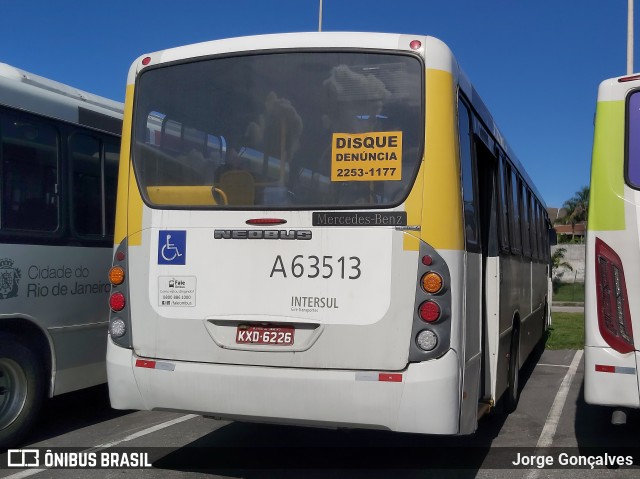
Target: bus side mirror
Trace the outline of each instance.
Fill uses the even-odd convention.
[[[550,246],[554,246],[557,245],[557,233],[555,229],[554,228],[550,228],[548,231],[549,241]]]

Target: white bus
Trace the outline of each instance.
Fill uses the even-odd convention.
[[[448,48],[441,41],[425,36],[361,33],[301,33],[238,38],[204,43],[144,55],[133,63],[128,80],[119,183],[107,366],[112,407],[123,409],[187,411],[244,421],[385,429],[420,433],[467,434],[475,431],[478,417],[504,394],[507,410],[517,407],[520,367],[544,334],[549,312],[549,225],[543,201]]]
[[[587,232],[585,286],[585,399],[587,403],[612,407],[612,421],[618,424],[626,422],[627,408],[640,408],[638,367],[640,338],[634,339],[640,332],[640,299],[632,293],[640,288],[640,277],[636,269],[640,259],[639,235],[640,171],[640,74],[605,80],[599,85],[595,124]]]
[[[0,448],[18,444],[33,425],[44,398],[106,382],[105,340],[108,324],[108,308],[106,304],[110,288],[106,275],[111,263],[120,136],[123,109],[121,104],[0,63],[0,442]]]

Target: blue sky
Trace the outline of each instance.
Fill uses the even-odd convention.
[[[626,74],[626,44],[627,0],[417,0],[405,2],[372,0],[323,0],[323,31],[369,31],[433,35],[448,44],[489,108],[503,133],[534,181],[549,206],[559,206],[589,181],[593,121],[598,83],[604,79]],[[123,102],[127,72],[132,61],[140,54],[186,44],[229,37],[256,34],[318,30],[318,0],[110,0],[106,1],[50,0],[5,1],[0,36],[0,61],[49,78]],[[639,53],[633,65],[640,71]]]

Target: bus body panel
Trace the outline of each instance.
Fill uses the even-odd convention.
[[[638,345],[640,341],[640,297],[635,293],[640,287],[640,277],[635,266],[640,262],[640,249],[638,245],[640,209],[640,196],[638,191],[631,188],[625,182],[627,160],[626,155],[628,136],[637,134],[628,130],[627,97],[640,87],[640,81],[624,81],[614,78],[602,82],[599,87],[596,111],[587,230],[585,284],[585,400],[590,404],[618,407],[640,408],[640,398],[638,372]],[[598,298],[602,290],[602,280],[597,276],[596,267],[599,260],[596,242],[606,245],[619,259],[618,267],[626,287],[622,293],[622,307],[628,306],[633,333],[632,346],[635,351],[621,353],[615,350],[602,335],[600,322]]]
[[[238,212],[234,211],[189,211],[152,209],[142,205],[140,247],[130,241],[128,256],[130,275],[146,279],[129,284],[131,296],[139,299],[131,305],[131,315],[137,319],[132,328],[133,348],[139,356],[189,360],[202,362],[321,368],[350,368],[400,370],[407,365],[412,323],[401,318],[413,318],[419,258],[416,249],[406,248],[408,232],[389,226],[328,227],[313,225],[311,211]],[[239,325],[265,323],[276,327],[294,326],[294,344],[290,346],[237,345],[236,336]],[[310,232],[310,240],[216,238],[216,230],[222,235],[254,230],[244,222],[261,216],[286,219],[286,224],[272,229],[289,232]],[[164,231],[186,232],[186,265],[163,265],[162,250],[166,237]],[[173,277],[194,285],[195,297],[185,306],[161,304],[163,285]],[[403,35],[346,35],[355,46],[396,51]],[[249,46],[245,39],[202,43],[191,47],[191,54],[208,56],[229,51],[241,51]],[[328,35],[302,34],[300,48],[343,46],[345,39],[341,34]],[[265,36],[249,50],[269,50],[286,45],[281,36]],[[150,55],[153,63],[171,61],[185,55],[179,48]],[[356,211],[352,215],[388,215],[405,211],[405,204],[392,209]],[[409,211],[410,225],[419,229],[423,209]],[[434,47],[434,61],[449,57]],[[415,186],[411,195],[422,199],[422,186]],[[190,339],[179,343],[171,340],[178,334]],[[453,130],[446,138],[453,139]],[[133,198],[139,193],[129,191]]]
[[[640,279],[631,266],[640,262],[640,252],[631,235],[624,231],[608,232],[588,231],[591,240],[587,240],[586,251],[586,270],[588,274],[585,279],[585,346],[590,346],[598,348],[608,348],[612,347],[604,340],[599,327],[597,298],[598,292],[595,275],[595,260],[596,256],[595,239],[597,238],[605,242],[620,256],[622,263],[628,295],[626,299],[628,303],[632,320],[637,316],[632,313],[640,308],[640,297],[631,293],[640,289]],[[639,329],[634,321],[633,335],[635,345],[640,341]],[[637,208],[633,203],[627,207],[633,210]],[[633,221],[632,217],[627,217]]]
[[[290,369],[234,365],[212,365],[189,362],[166,362],[163,370],[134,367],[136,358],[130,350],[122,349],[110,343],[108,347],[109,376],[119,380],[109,385],[114,408],[156,410],[180,410],[238,420],[341,427],[381,428],[405,432],[428,432],[436,434],[456,434],[458,429],[457,403],[459,391],[458,360],[454,351],[450,351],[440,359],[411,365],[403,372],[401,381],[380,381],[378,374],[349,370],[326,370]],[[186,390],[198,392],[186,396],[175,393]],[[269,398],[264,401],[255,401],[256,397]]]
[[[523,365],[526,359],[539,342],[544,333],[546,322],[545,298],[547,293],[547,265],[533,262],[526,264],[523,273],[524,273],[525,293],[523,303],[528,306],[526,311],[520,312],[523,314],[521,330],[521,365]]]
[[[621,354],[609,348],[585,346],[585,377],[589,376],[589,380],[585,382],[585,400],[588,404],[621,407],[640,408],[640,398],[637,371],[639,354]],[[596,371],[596,365],[605,365],[616,369],[612,372]]]
[[[55,395],[106,382],[106,372],[104,360],[106,352],[105,338],[108,324],[108,310],[95,307],[99,302],[106,305],[110,286],[103,273],[108,270],[111,259],[110,248],[92,248],[3,244],[2,249],[2,273],[10,275],[15,286],[0,302],[0,325],[8,319],[23,318],[37,325],[42,331],[46,331],[55,354],[52,359],[54,386],[50,394]]]
[[[55,382],[52,395],[54,396],[108,382],[105,362],[106,354],[106,347],[104,339],[108,332],[108,321],[99,323],[55,330],[50,331],[55,350],[59,352],[56,359]]]
[[[523,275],[522,272],[522,259],[508,254],[500,256],[500,281],[501,285],[509,285],[509,288],[500,288],[499,330],[496,387],[496,398],[500,397],[507,387],[507,376],[509,365],[509,354],[511,343],[514,320],[519,317],[523,298],[521,283]]]
[[[398,319],[412,317],[415,299],[417,252],[402,250],[403,233],[380,228],[374,230],[342,228],[331,231],[308,227],[320,240],[291,241],[287,240],[215,240],[213,228],[188,228],[186,253],[188,266],[158,266],[158,229],[144,230],[141,250],[151,252],[149,256],[136,254],[136,246],[129,249],[131,274],[141,278],[148,275],[148,281],[138,281],[130,286],[132,296],[140,298],[132,306],[132,315],[139,318],[133,329],[135,351],[139,356],[206,362],[298,367],[383,369],[396,370],[404,368],[407,362],[411,323]],[[239,324],[256,322],[295,326],[294,342],[292,346],[237,345],[236,335]],[[346,261],[345,279],[293,278],[291,265],[294,257],[301,256],[297,269],[311,271],[309,257],[314,255],[320,258],[332,256],[331,263],[335,275],[342,275],[337,258],[360,257],[361,279],[349,280],[347,276],[359,274],[348,269],[354,262]],[[194,306],[162,306],[164,282],[174,278],[194,285],[193,298],[187,300]],[[274,269],[287,269],[287,277],[269,277]],[[185,342],[171,341],[179,333]],[[365,244],[377,245],[367,253]],[[222,275],[208,274],[212,270],[223,271]],[[321,268],[320,275],[330,273],[328,268]],[[233,264],[228,264],[225,259],[234,259]]]

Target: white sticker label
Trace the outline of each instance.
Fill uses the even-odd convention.
[[[196,276],[161,276],[159,279],[159,285],[158,289],[159,295],[158,306],[171,307],[194,307],[196,304]]]

